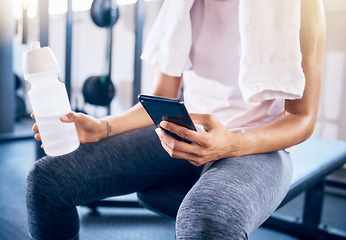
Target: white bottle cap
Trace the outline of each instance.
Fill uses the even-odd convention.
[[[23,71],[25,80],[28,75],[43,72],[50,71],[54,70],[58,72],[59,70],[59,66],[56,58],[54,54],[49,47],[45,47],[41,48],[40,43],[41,42],[34,42],[30,43],[31,50],[24,52],[23,57]]]

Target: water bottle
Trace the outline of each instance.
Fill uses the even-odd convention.
[[[41,47],[39,42],[32,42],[30,45],[31,49],[27,51],[23,54],[23,65],[24,79],[30,82],[31,87],[28,93],[30,101],[35,117],[46,155],[57,156],[69,153],[77,149],[80,145],[76,129],[74,123],[64,123],[60,121],[60,116],[71,111],[71,109],[66,90],[65,85],[58,80],[58,74],[60,70],[56,57],[49,47]]]

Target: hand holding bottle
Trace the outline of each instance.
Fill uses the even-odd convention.
[[[96,118],[82,113],[71,112],[60,116],[60,121],[66,123],[74,123],[76,127],[77,132],[80,143],[96,142],[104,138],[106,134],[107,128],[106,122],[102,120]],[[36,131],[35,138],[36,140],[41,141],[41,137],[36,123],[35,122],[32,128],[35,133]],[[34,120],[35,117],[33,113],[32,112],[31,116]]]

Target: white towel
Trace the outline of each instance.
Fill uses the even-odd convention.
[[[299,33],[300,27],[300,12],[301,0],[239,0],[239,25],[241,41],[241,55],[239,79],[239,84],[244,100],[249,103],[255,103],[276,98],[289,99],[297,99],[302,97],[305,86],[305,77],[302,70]],[[189,58],[191,46],[191,26],[190,11],[195,0],[165,0],[158,16],[148,36],[142,55],[142,59],[153,65],[166,74],[173,76],[181,76],[184,70],[188,69],[191,65]]]
[[[189,57],[192,41],[190,10],[195,0],[165,0],[146,40],[146,43],[141,58],[147,62],[155,66],[159,70],[164,73],[171,76],[181,76],[182,72],[191,66],[191,63]]]

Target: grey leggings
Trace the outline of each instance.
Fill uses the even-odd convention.
[[[179,179],[184,179],[196,182],[181,204],[176,221],[176,239],[247,239],[248,235],[269,217],[283,199],[289,187],[291,178],[291,162],[287,153],[277,152],[218,160],[201,176],[202,167],[195,167],[184,160],[171,158],[162,148],[152,126],[122,134],[95,143],[83,144],[73,153],[57,157],[44,157],[35,163],[28,174],[27,183],[27,203],[30,233],[33,239],[78,239],[79,225],[79,219],[76,206],[111,196],[121,195],[144,190],[154,186]]]

